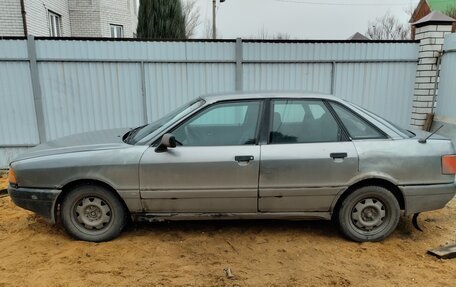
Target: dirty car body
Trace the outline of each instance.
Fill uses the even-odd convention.
[[[410,214],[442,208],[452,199],[456,191],[451,156],[456,154],[452,141],[434,134],[423,144],[418,140],[429,135],[425,132],[404,130],[357,106],[332,96],[313,94],[282,93],[214,95],[196,99],[154,123],[134,129],[120,129],[73,135],[40,145],[15,159],[10,166],[15,178],[9,187],[9,194],[17,205],[40,214],[54,223],[61,212],[69,212],[63,217],[64,225],[73,224],[74,230],[66,229],[76,238],[93,241],[102,241],[114,238],[118,233],[109,232],[119,214],[152,221],[202,219],[339,219],[344,234],[356,241],[380,241],[392,232],[398,222],[396,209]],[[77,192],[88,195],[78,198],[76,190],[82,186],[93,188]],[[450,157],[450,168],[442,166],[445,157]],[[85,237],[77,232],[96,234]],[[123,210],[114,211],[116,205],[122,206]],[[112,197],[104,199],[103,193]]]

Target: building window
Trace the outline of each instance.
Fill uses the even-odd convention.
[[[60,37],[61,35],[61,16],[51,11],[48,11],[49,17],[49,24],[50,36],[53,37]]]
[[[122,38],[123,36],[123,26],[119,25],[110,24],[111,37],[114,38]]]

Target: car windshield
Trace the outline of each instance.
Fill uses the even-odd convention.
[[[144,125],[131,130],[124,135],[123,138],[124,142],[132,145],[137,143],[161,127],[168,123],[171,123],[187,115],[195,110],[204,104],[204,100],[200,98],[197,98],[173,111],[156,121],[147,125]]]
[[[398,133],[410,138],[414,137],[415,135],[414,133],[395,124],[379,116],[374,113],[363,108],[357,105],[350,102],[346,102],[353,107],[362,111],[375,119],[385,125],[391,129],[396,131]]]

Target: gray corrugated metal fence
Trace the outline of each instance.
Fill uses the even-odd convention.
[[[165,42],[53,39],[0,39],[0,100],[3,108],[0,114],[0,167],[5,167],[12,156],[44,141],[80,132],[119,127],[132,127],[155,120],[179,105],[202,94],[237,91],[287,90],[330,93],[363,106],[399,124],[408,126],[417,60],[418,44],[414,42],[374,42],[248,41],[237,40],[215,41],[185,41]]]
[[[443,124],[444,126],[439,131],[439,133],[452,139],[456,144],[456,33],[445,35],[445,39],[441,61],[440,72],[440,80],[438,84],[438,95],[436,101],[437,101],[433,129],[434,130],[438,128]]]
[[[444,50],[442,58],[438,95],[436,113],[439,118],[456,124],[456,34],[448,34],[445,38]]]

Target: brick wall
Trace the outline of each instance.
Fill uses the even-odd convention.
[[[62,36],[67,37],[71,36],[76,37],[111,37],[110,24],[123,25],[124,37],[132,38],[136,31],[137,21],[137,10],[135,6],[138,0],[25,0],[25,7],[27,19],[28,33],[37,36],[50,36],[49,28],[48,13],[49,10],[61,16],[61,26]],[[1,0],[0,7],[0,36],[24,36],[21,13],[20,0]]]
[[[101,37],[100,14],[100,0],[70,0],[69,3],[70,16],[71,28],[71,32],[73,37]]]
[[[131,38],[136,31],[136,27],[137,23],[133,23],[133,18],[138,18],[135,15],[135,0],[100,0],[100,19],[101,33],[102,37],[111,37],[110,24],[123,25],[124,37]]]
[[[25,8],[27,13],[27,17],[28,33],[37,36],[50,36],[49,27],[48,14],[48,10],[58,14],[61,16],[62,24],[61,29],[63,37],[71,36],[71,32],[69,12],[68,0],[25,0]],[[15,1],[19,3],[19,0]]]
[[[24,36],[24,33],[22,19],[20,1],[18,0],[2,0],[0,12],[0,36]]]
[[[135,4],[137,0],[70,0],[69,3],[72,36],[79,37],[111,37],[110,24],[120,25],[123,26],[124,36],[129,38],[133,37],[133,33],[136,32],[137,18],[137,9],[135,9]]]
[[[130,13],[132,29],[132,36],[135,35],[136,35],[136,31],[138,22],[139,2],[139,0],[131,0],[132,12]]]
[[[418,57],[419,61],[416,75],[413,102],[411,125],[417,128],[423,128],[427,114],[432,112],[432,106],[435,104],[433,100],[434,96],[434,91],[437,81],[437,63],[438,57],[442,50],[445,35],[451,33],[452,25],[444,24],[440,25],[428,25],[416,28],[415,40],[420,40],[420,48]]]

